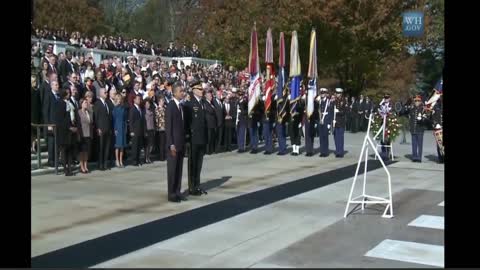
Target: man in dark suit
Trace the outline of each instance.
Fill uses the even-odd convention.
[[[49,62],[48,66],[47,73],[55,73],[59,74],[58,73],[56,65],[56,60],[55,55],[54,57],[53,55],[49,57]]]
[[[185,148],[185,131],[184,120],[185,115],[182,106],[180,102],[183,98],[184,94],[184,90],[180,84],[175,84],[173,88],[173,102],[171,102],[167,105],[166,114],[165,130],[166,134],[166,145],[168,149],[167,154],[167,167],[168,189],[168,200],[172,202],[179,202],[187,199],[180,194],[181,186],[184,154]]]
[[[67,55],[66,56],[65,60],[62,60],[59,65],[59,75],[62,82],[67,82],[67,76],[72,73],[75,72],[74,64],[71,62],[72,58],[72,54],[71,51],[67,51],[65,55]]]
[[[97,130],[97,134],[99,139],[99,148],[98,165],[98,169],[103,171],[109,169],[107,163],[108,157],[110,150],[110,145],[112,125],[112,121],[111,112],[106,102],[107,96],[107,90],[104,88],[99,88],[99,97],[94,104],[93,111],[94,122],[96,126]]]
[[[114,100],[117,93],[116,89],[112,86],[108,87],[108,85],[106,85],[107,89],[109,89],[108,91],[108,95],[109,95],[106,101],[108,107],[110,112],[113,112],[115,105],[115,100]],[[113,166],[115,158],[114,153],[115,135],[114,132],[111,132],[111,141],[110,150],[109,154],[108,159],[111,165],[112,166]]]
[[[69,85],[69,87],[71,94],[70,98],[68,101],[72,104],[75,109],[75,112],[79,110],[80,108],[79,96],[79,92],[77,87],[74,83],[73,85]],[[73,162],[76,164],[78,164],[77,155],[78,157],[78,149],[77,144],[73,143],[71,149],[73,153]]]
[[[143,144],[143,140],[145,129],[144,122],[145,124],[145,114],[142,110],[141,106],[142,97],[141,95],[137,95],[134,100],[134,105],[129,111],[129,118],[130,132],[132,144],[132,161],[134,166],[141,166],[140,156],[141,148]]]
[[[213,101],[215,109],[216,116],[217,122],[216,139],[215,149],[215,153],[218,153],[222,152],[221,145],[223,139],[224,131],[224,112],[223,103],[220,99],[220,98],[217,91],[217,94]]]
[[[237,111],[236,110],[236,104],[235,102],[230,100],[230,96],[227,96],[223,107],[223,115],[225,115],[224,120],[224,129],[225,131],[224,136],[224,140],[225,150],[227,151],[231,151],[231,146],[232,138],[235,126],[236,120]]]
[[[74,72],[69,72],[67,76],[66,75],[66,80],[63,81],[62,89],[63,88],[70,88],[70,86],[77,86],[77,84],[76,79],[78,75]]]
[[[45,94],[43,102],[43,124],[55,124],[56,110],[58,106],[57,102],[61,101],[58,94],[59,90],[59,82],[53,79],[50,83],[51,91]],[[47,141],[48,153],[48,166],[54,167],[55,147],[55,140],[53,132],[53,127],[48,127]]]
[[[43,108],[44,100],[47,98],[51,91],[51,88],[50,83],[53,81],[57,81],[57,74],[55,73],[48,73],[48,79],[42,82],[39,89],[40,93],[40,101]]]
[[[239,99],[237,103],[236,101],[237,107],[237,117],[236,121],[237,129],[237,137],[238,153],[242,153],[245,152],[246,138],[246,133],[248,121],[248,101],[246,96],[242,90],[240,90],[239,93]]]
[[[215,151],[217,124],[217,119],[215,109],[213,102],[213,95],[212,90],[208,90],[205,95],[206,99],[204,101],[203,99],[206,118],[207,128],[207,147],[206,151],[207,155],[212,155]]]
[[[191,85],[194,96],[189,101],[185,102],[185,121],[187,138],[189,138],[191,144],[188,163],[189,185],[189,195],[199,196],[203,194],[208,194],[204,190],[200,188],[200,177],[203,161],[203,156],[205,155],[207,144],[207,134],[206,105],[202,99],[203,97],[204,91],[200,81],[195,81]]]

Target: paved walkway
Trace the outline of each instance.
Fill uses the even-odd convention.
[[[92,266],[97,267],[354,267],[443,267],[443,207],[438,204],[443,203],[444,179],[443,166],[435,163],[436,150],[432,133],[426,132],[424,140],[424,163],[413,163],[405,157],[411,150],[411,145],[394,144],[397,162],[388,166],[391,175],[395,218],[381,219],[380,206],[374,206],[363,213],[355,213],[344,219],[343,214],[352,181],[352,177],[282,199],[187,232]],[[188,201],[179,204],[169,203],[166,199],[166,163],[158,162],[137,168],[114,169],[104,172],[96,171],[90,174],[71,177],[45,175],[32,177],[32,258],[120,231],[230,199],[285,184],[307,177],[312,177],[357,163],[365,133],[345,134],[345,148],[348,152],[342,160],[331,155],[327,158],[298,156],[281,156],[230,152],[205,157],[202,181],[209,192],[208,196],[190,197]],[[369,194],[383,196],[387,193],[385,173],[381,168],[368,172]],[[187,185],[185,164],[182,190]],[[426,255],[418,258],[419,251]]]

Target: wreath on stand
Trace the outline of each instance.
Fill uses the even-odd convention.
[[[386,120],[385,131],[384,129],[385,137],[385,141],[388,142],[388,141],[393,143],[400,133],[402,125],[399,122],[397,117],[395,113],[389,112],[391,113],[387,113]],[[383,122],[383,115],[378,112],[376,112],[373,118],[371,129],[374,137],[381,128],[382,128]],[[381,133],[377,138],[381,140],[382,140],[383,137]]]

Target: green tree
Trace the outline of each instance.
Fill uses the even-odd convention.
[[[102,27],[104,25],[103,20],[103,15],[101,10],[91,5],[92,1],[82,0],[66,0],[62,1],[50,0],[37,0],[33,2],[34,6],[34,10],[33,23],[34,27],[42,27],[46,24],[49,28],[56,29],[64,28],[68,31],[79,31],[88,34],[95,33],[97,29]]]

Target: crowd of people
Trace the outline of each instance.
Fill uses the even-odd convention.
[[[69,45],[81,48],[93,48],[113,51],[128,52],[157,56],[178,57],[195,57],[200,58],[201,54],[197,45],[194,43],[191,48],[184,44],[183,44],[181,49],[177,48],[176,44],[172,41],[169,42],[169,46],[165,49],[159,44],[142,39],[135,39],[127,40],[120,36],[116,37],[103,35],[95,35],[92,37],[88,37],[76,31],[70,33],[64,29],[56,30],[50,30],[46,27],[43,29],[35,29],[32,33],[32,38],[52,40],[67,42]]]
[[[50,45],[42,57],[40,70],[31,73],[32,123],[55,125],[60,161],[64,168],[65,175],[73,175],[73,164],[79,163],[81,173],[90,173],[89,162],[96,161],[98,170],[107,170],[113,167],[124,168],[126,164],[136,166],[155,161],[165,161],[168,153],[166,134],[167,105],[174,100],[172,90],[175,85],[186,92],[178,101],[182,104],[193,99],[194,86],[202,89],[200,102],[205,111],[206,131],[206,154],[214,154],[237,149],[241,153],[246,151],[248,145],[252,154],[258,153],[258,142],[265,140],[265,154],[273,154],[275,141],[279,144],[278,155],[286,155],[286,138],[290,137],[293,148],[292,155],[299,155],[300,137],[305,137],[306,156],[313,156],[313,138],[320,137],[320,157],[329,156],[328,134],[334,134],[336,157],[344,157],[343,134],[345,130],[353,132],[366,131],[368,114],[376,107],[368,97],[345,99],[342,88],[337,88],[334,93],[324,88],[319,89],[315,102],[316,109],[309,120],[306,115],[305,86],[302,84],[302,97],[297,104],[294,114],[287,109],[284,117],[279,121],[276,101],[279,97],[273,94],[271,103],[266,111],[264,94],[250,114],[248,110],[247,94],[249,75],[246,70],[238,71],[231,67],[227,69],[220,65],[203,66],[194,63],[189,67],[175,61],[167,63],[158,58],[154,61],[131,56],[125,64],[115,57],[108,57],[97,66],[91,58],[85,59],[75,57],[68,51],[62,56],[54,55]],[[50,126],[45,130],[48,150],[48,165],[53,167],[55,154],[54,127]],[[32,152],[39,151],[36,129],[32,127]]]

